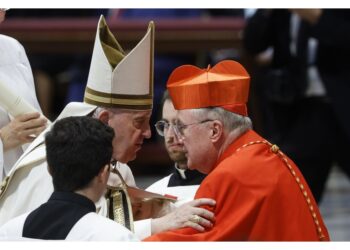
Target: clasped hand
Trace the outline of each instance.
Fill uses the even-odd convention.
[[[46,128],[47,120],[46,118],[40,115],[40,113],[27,113],[29,114],[24,114],[16,116],[12,121],[5,126],[0,129],[0,135],[3,145],[4,151],[15,148],[22,145],[26,143],[32,142],[35,138],[37,136]]]

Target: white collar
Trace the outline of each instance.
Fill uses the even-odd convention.
[[[185,171],[186,173],[186,169],[181,169],[179,168],[177,163],[175,163],[175,168],[179,173],[182,179],[187,179],[186,176]]]

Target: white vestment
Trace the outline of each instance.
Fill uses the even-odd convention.
[[[138,241],[134,234],[123,226],[111,220],[97,214],[93,212],[91,212],[82,217],[73,227],[70,231],[65,240],[78,241]],[[22,237],[24,223],[29,213],[26,213],[11,220],[1,227],[0,228],[0,240],[23,240],[27,239],[30,240],[32,239]]]
[[[34,82],[31,68],[23,46],[16,40],[8,36],[0,35],[0,81],[14,91],[40,112],[41,110],[38,102],[36,96]],[[27,145],[8,150],[4,153],[3,144],[0,138],[0,181],[8,175],[12,167],[18,159],[21,156]],[[8,124],[13,118],[0,105],[0,128],[1,128]]]

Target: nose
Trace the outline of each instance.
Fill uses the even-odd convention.
[[[149,124],[147,124],[147,126],[145,130],[144,130],[142,134],[143,134],[144,137],[148,139],[151,138],[152,132],[151,134],[151,130]]]
[[[164,136],[167,137],[175,137],[174,125],[173,124],[169,124],[169,127],[166,129],[164,129]]]
[[[175,136],[176,140],[181,144],[184,144],[184,137],[180,136],[182,137],[178,137],[176,134]]]
[[[182,144],[184,142],[184,138],[181,134],[176,127],[176,125],[172,125],[172,129],[174,140],[175,140]]]

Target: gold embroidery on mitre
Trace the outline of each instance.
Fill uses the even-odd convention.
[[[87,92],[86,91],[85,96],[87,102],[90,100],[94,101],[103,105],[103,104],[107,104],[126,105],[152,105],[153,101],[152,99],[124,99],[109,97],[103,97],[91,94]]]

